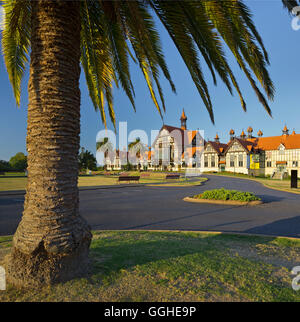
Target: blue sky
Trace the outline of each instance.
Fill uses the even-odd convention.
[[[280,135],[285,124],[292,130],[300,134],[299,81],[299,73],[300,31],[293,30],[291,26],[292,17],[284,10],[280,0],[254,0],[246,2],[252,11],[255,24],[263,39],[270,57],[270,65],[268,69],[276,87],[275,100],[269,103],[273,113],[273,118],[269,117],[260,104],[248,82],[229,53],[228,58],[238,80],[247,104],[248,112],[243,112],[237,95],[232,96],[219,79],[217,87],[213,85],[211,77],[203,63],[203,67],[209,87],[215,114],[215,126],[211,123],[207,112],[185,66],[168,36],[160,24],[157,25],[161,35],[162,43],[169,69],[177,89],[177,95],[171,92],[168,82],[162,78],[162,83],[165,95],[167,110],[164,116],[164,123],[170,125],[177,126],[181,125],[179,120],[183,107],[188,118],[187,123],[188,128],[204,130],[206,139],[213,139],[217,132],[222,142],[227,142],[229,137],[228,132],[232,127],[238,135],[242,130],[246,130],[249,125],[253,127],[255,135],[260,128],[265,136],[274,135]],[[0,61],[1,72],[0,77],[0,160],[7,160],[17,152],[26,152],[26,127],[28,98],[27,94],[28,70],[22,86],[23,90],[20,109],[16,105],[1,56]],[[135,87],[137,112],[134,112],[125,94],[120,90],[114,90],[114,103],[118,121],[128,121],[128,132],[135,129],[142,129],[150,135],[150,131],[161,129],[162,121],[152,102],[142,75],[137,66],[133,65],[131,71]],[[95,140],[97,132],[103,129],[99,112],[95,112],[88,95],[84,77],[82,72],[80,85],[82,97],[81,138],[81,145],[95,153]]]

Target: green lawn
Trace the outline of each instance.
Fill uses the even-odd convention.
[[[114,185],[118,184],[118,175],[107,175],[109,176],[101,175],[93,175],[91,176],[79,176],[78,182],[78,186],[80,187],[97,186]],[[160,183],[164,183],[168,182],[168,185],[178,185],[185,186],[183,185],[197,184],[195,183],[189,183],[183,178],[171,182],[165,180],[166,174],[162,173],[149,172],[149,177],[142,173],[132,171],[127,174],[133,176],[139,175],[141,177],[139,182],[142,184]],[[27,177],[14,177],[0,176],[0,191],[23,190],[26,188],[27,181]],[[207,179],[200,178],[198,184],[202,181]],[[125,182],[121,184],[126,184]]]
[[[91,275],[87,278],[74,280],[67,283],[36,290],[17,290],[9,286],[6,291],[0,291],[0,301],[134,301],[276,301],[300,301],[300,291],[294,291],[291,286],[292,278],[291,269],[300,262],[300,240],[293,239],[249,236],[196,232],[99,231],[95,232],[91,248],[91,258],[93,262]],[[11,237],[0,238],[0,264],[11,245]]]
[[[19,177],[11,178],[4,176],[0,176],[0,191],[22,190],[24,190],[26,187],[27,182],[27,178],[25,177]]]

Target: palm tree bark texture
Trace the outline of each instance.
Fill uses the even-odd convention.
[[[15,286],[36,286],[61,282],[84,275],[89,271],[89,262],[88,255],[91,238],[90,228],[83,218],[79,214],[79,194],[77,185],[78,175],[78,153],[80,141],[80,92],[79,88],[80,66],[80,1],[46,0],[31,1],[32,9],[31,54],[29,88],[28,122],[27,137],[28,163],[28,182],[22,220],[13,239],[13,249],[11,253],[6,259],[7,280]]]

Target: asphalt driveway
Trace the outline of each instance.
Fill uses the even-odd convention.
[[[180,187],[153,187],[141,186],[87,190],[80,190],[80,211],[94,230],[121,230],[125,229],[136,230],[197,230],[231,232],[248,233],[300,237],[300,195],[269,189],[254,181],[227,177],[204,175],[210,179],[203,186]],[[207,204],[199,204],[189,203],[182,200],[185,196],[200,193],[205,190],[222,187],[253,192],[264,200],[264,204],[256,206],[230,206]],[[24,198],[23,194],[5,195],[1,194],[0,199],[0,235],[6,235],[13,234],[21,218]]]

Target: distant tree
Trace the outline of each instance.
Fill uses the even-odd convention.
[[[9,162],[2,160],[0,160],[0,172],[9,171],[11,170],[11,166],[10,166]]]
[[[79,155],[79,168],[80,170],[87,169],[95,171],[97,170],[97,162],[95,156],[89,151],[82,148],[81,152]]]
[[[132,164],[128,163],[127,164],[123,166],[123,170],[126,171],[130,171],[134,170],[134,168]]]
[[[18,153],[10,159],[9,163],[12,170],[19,171],[25,171],[27,168],[27,156],[25,156],[25,154],[21,152]]]

